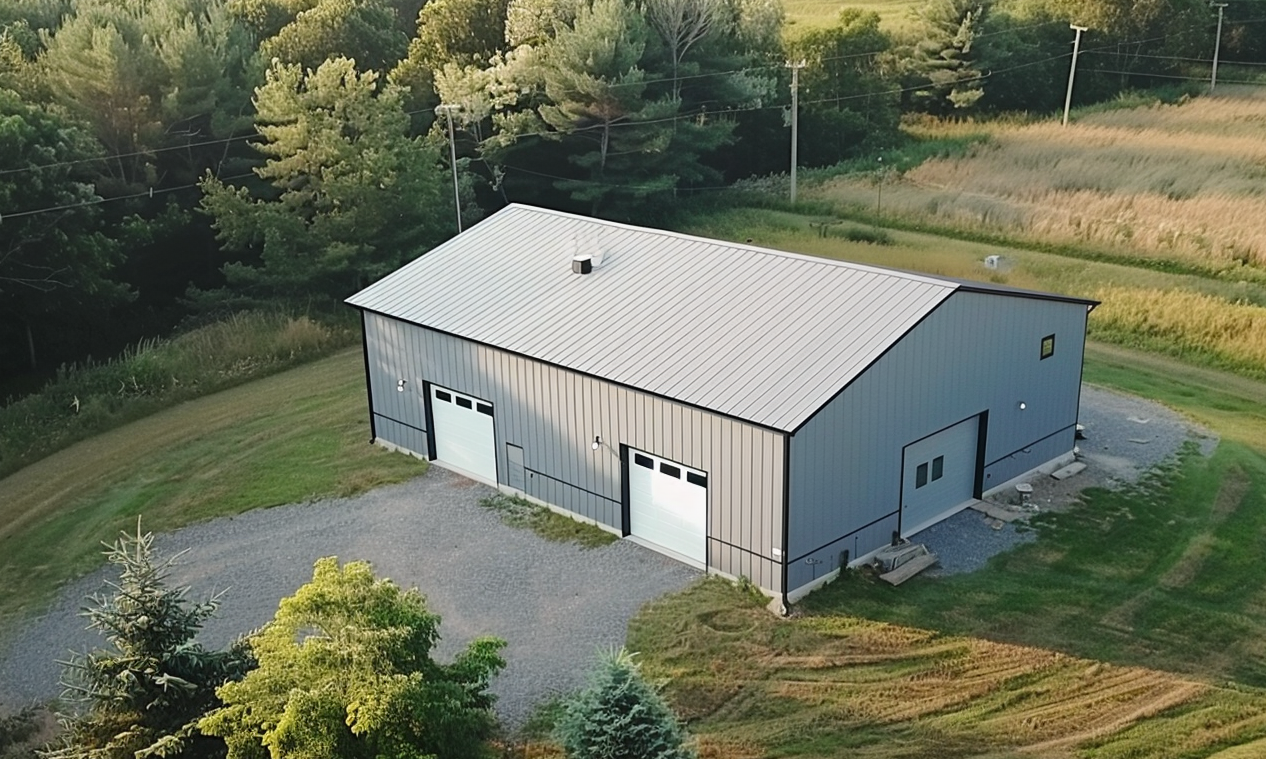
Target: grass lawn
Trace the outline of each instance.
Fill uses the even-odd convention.
[[[1089,658],[1266,686],[1266,564],[1260,560],[1266,550],[1266,458],[1241,444],[1224,441],[1210,460],[1191,454],[1180,464],[1157,471],[1133,487],[1115,491],[1087,491],[1082,504],[1065,513],[1042,515],[1031,520],[1039,540],[995,558],[982,571],[945,578],[919,578],[896,589],[857,571],[807,598],[804,606],[814,614],[845,614],[1057,650]]]
[[[1048,651],[894,625],[836,613],[816,613],[783,621],[765,611],[764,600],[719,579],[711,579],[647,606],[630,626],[629,649],[639,651],[649,677],[669,679],[668,694],[700,740],[703,757],[864,757],[870,759],[975,759],[1092,757],[1096,759],[1207,757],[1246,759],[1266,753],[1266,691],[1217,685],[1150,669],[1105,664]]]
[[[369,445],[363,362],[359,347],[275,376],[177,406],[73,446],[0,480],[0,570],[6,580],[0,588],[0,617],[10,622],[50,599],[54,587],[100,564],[101,540],[108,540],[143,516],[144,529],[159,531],[218,516],[321,497],[349,495],[425,472],[425,463]]]

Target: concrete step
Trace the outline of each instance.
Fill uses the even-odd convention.
[[[1012,507],[1005,506],[983,501],[976,501],[969,507],[994,519],[1009,523],[1032,516],[1032,512]]]
[[[1075,462],[1052,473],[1052,477],[1058,480],[1064,480],[1086,469],[1087,465],[1082,462]]]
[[[895,586],[900,585],[923,570],[937,563],[938,557],[930,552],[906,562],[893,571],[878,576],[883,580]]]

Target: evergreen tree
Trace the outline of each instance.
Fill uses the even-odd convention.
[[[197,733],[196,721],[218,704],[214,689],[245,674],[252,663],[248,650],[239,645],[226,652],[206,651],[193,637],[218,606],[218,596],[200,604],[186,601],[187,588],[168,588],[167,575],[177,556],[157,564],[153,556],[153,533],[140,533],[139,521],[136,535],[123,534],[105,553],[110,562],[120,568],[120,580],[110,583],[112,594],[94,596],[84,613],[91,627],[105,636],[111,648],[73,656],[65,665],[65,697],[82,703],[83,712],[62,718],[66,732],[63,746],[44,755],[46,759],[129,759],[149,757],[223,757],[224,743]]]
[[[631,654],[622,648],[601,658],[586,688],[565,704],[564,713],[556,728],[556,736],[569,759],[694,759],[697,752],[688,744],[686,732],[661,695],[644,680]]]
[[[98,196],[86,170],[102,150],[85,130],[49,109],[30,104],[14,91],[0,89],[0,165],[7,169],[0,177],[0,207],[7,213],[0,226],[0,319],[6,323],[0,333],[26,344],[27,364],[37,367],[37,345],[66,324],[62,320],[82,320],[130,297],[128,288],[113,279],[113,272],[122,259],[120,247],[101,220]]]
[[[275,63],[256,95],[257,129],[266,142],[257,147],[268,159],[255,173],[272,187],[272,191],[229,186],[210,176],[204,178],[202,209],[212,217],[222,245],[242,258],[225,269],[230,287],[249,298],[277,298],[303,302],[315,295],[338,299],[390,272],[444,238],[451,231],[452,205],[435,147],[420,138],[409,138],[409,120],[401,105],[401,88],[391,84],[381,86],[375,72],[357,72],[354,61],[336,58],[305,74],[299,66]]]
[[[434,662],[430,654],[439,637],[440,616],[430,612],[417,590],[404,591],[390,581],[376,578],[367,562],[351,562],[340,568],[334,557],[317,561],[311,581],[282,602],[273,620],[249,640],[260,664],[240,682],[229,683],[218,691],[226,705],[202,721],[201,730],[227,740],[230,758],[301,757],[308,759],[424,759],[475,759],[482,756],[493,725],[490,710],[494,699],[487,691],[489,678],[505,665],[499,654],[505,642],[489,638],[476,640],[449,665]]]
[[[908,63],[915,82],[927,84],[913,93],[915,106],[934,113],[943,113],[953,109],[971,108],[983,95],[983,72],[978,64],[980,53],[975,44],[989,7],[989,0],[930,0],[915,12],[919,40],[913,46]]]

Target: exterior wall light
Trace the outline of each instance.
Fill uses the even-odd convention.
[[[1023,411],[1027,409],[1027,405],[1025,402],[1021,401],[1018,404],[1018,410]]]
[[[601,444],[601,437],[596,435],[591,445],[592,450],[596,451],[600,448]]]
[[[399,379],[397,385],[397,391],[402,393],[405,391],[405,387],[407,383],[407,379]]]

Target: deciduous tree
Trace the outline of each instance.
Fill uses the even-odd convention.
[[[202,721],[201,730],[227,740],[230,759],[301,757],[308,759],[423,759],[471,759],[482,756],[493,724],[490,711],[494,698],[486,691],[490,677],[505,665],[499,654],[504,642],[489,638],[477,639],[450,664],[435,663],[430,654],[439,637],[440,616],[430,612],[417,590],[404,591],[389,580],[375,578],[367,562],[352,562],[340,567],[334,557],[317,561],[312,580],[282,602],[274,619],[249,640],[260,664],[241,681],[225,685],[218,692],[226,705]]]

